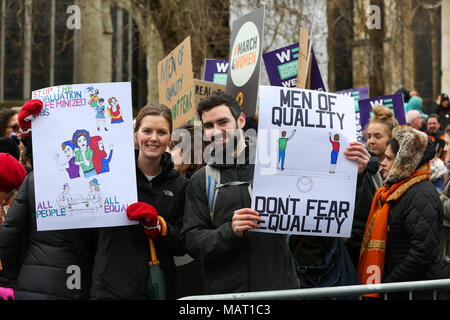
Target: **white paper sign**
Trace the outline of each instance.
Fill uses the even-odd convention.
[[[135,224],[127,219],[126,210],[129,205],[137,201],[137,194],[134,152],[131,86],[130,82],[78,84],[51,87],[33,91],[32,98],[43,100],[44,106],[40,115],[32,122],[36,215],[38,230],[52,230],[119,226]]]
[[[260,111],[257,144],[257,161],[255,166],[254,183],[252,197],[252,208],[258,211],[264,220],[257,232],[310,235],[317,236],[350,237],[353,217],[357,175],[357,162],[347,160],[343,153],[349,143],[356,140],[356,130],[354,102],[352,98],[336,94],[291,88],[260,86]]]

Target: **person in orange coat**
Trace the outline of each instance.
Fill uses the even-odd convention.
[[[393,135],[385,152],[385,157],[381,164],[383,186],[379,188],[374,196],[361,247],[358,271],[361,284],[370,284],[440,279],[444,277],[439,261],[439,250],[440,232],[443,216],[443,208],[437,191],[429,179],[430,175],[430,166],[429,161],[434,157],[435,153],[431,140],[422,132],[408,126],[399,126],[393,130]],[[433,292],[424,290],[413,292],[412,299],[433,299]],[[408,299],[408,293],[389,293],[389,299]],[[364,294],[369,297],[379,297],[379,294]],[[445,292],[438,292],[439,298],[444,296]]]

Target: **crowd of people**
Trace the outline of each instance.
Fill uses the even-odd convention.
[[[220,90],[201,100],[196,110],[202,126],[190,124],[173,130],[171,111],[164,105],[150,104],[141,108],[135,120],[134,131],[137,194],[138,202],[128,206],[127,217],[140,223],[132,226],[50,231],[36,231],[31,121],[39,114],[43,102],[31,99],[19,111],[6,109],[0,111],[0,299],[175,299],[187,295],[229,293],[304,288],[305,266],[319,266],[331,250],[339,245],[359,284],[371,283],[373,266],[377,268],[381,283],[449,278],[450,273],[450,190],[446,164],[450,163],[450,127],[446,127],[448,115],[448,95],[441,94],[433,114],[423,114],[420,97],[404,94],[407,126],[400,126],[391,110],[383,106],[374,106],[372,119],[364,130],[365,142],[353,141],[342,151],[347,159],[357,164],[358,176],[352,232],[348,239],[247,232],[258,227],[262,217],[251,206],[251,188],[255,163],[255,137],[245,135],[245,129],[254,125],[255,119],[247,119],[234,98]],[[163,293],[153,297],[148,291],[149,265],[156,251],[162,273]],[[78,286],[67,286],[68,266],[78,266],[81,278]],[[193,147],[200,145],[201,152],[186,153],[181,146],[188,140]],[[220,184],[209,194],[211,171],[219,177]],[[422,291],[414,294],[413,299],[432,299],[432,292]],[[391,299],[405,299],[404,293],[389,294]],[[203,135],[211,142],[210,153],[203,139]],[[448,297],[443,289],[438,295],[442,300]],[[353,277],[347,284],[356,284]],[[170,202],[166,196],[170,189]]]

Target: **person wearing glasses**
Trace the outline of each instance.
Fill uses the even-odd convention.
[[[18,112],[12,109],[8,108],[3,108],[1,109],[0,110],[0,137],[10,137],[15,136],[20,139],[20,127],[18,121]]]
[[[19,148],[20,156],[19,160],[24,167],[28,173],[32,170],[32,166],[29,159],[30,156],[27,154],[25,146],[22,142],[22,132],[18,120],[18,110],[16,106],[12,108],[0,108],[0,138],[9,138],[6,140],[11,140],[15,142]],[[7,141],[3,139],[3,144]],[[12,143],[8,143],[9,145]]]

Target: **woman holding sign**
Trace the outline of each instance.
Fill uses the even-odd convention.
[[[148,264],[151,259],[150,255],[149,238],[154,242],[158,259],[164,275],[166,298],[173,299],[175,287],[175,267],[173,255],[181,255],[185,253],[179,234],[184,206],[184,190],[188,180],[173,169],[174,165],[169,153],[165,152],[171,140],[172,122],[171,112],[165,105],[147,105],[141,109],[136,119],[134,134],[134,139],[138,149],[136,153],[136,172],[138,196],[138,202],[128,206],[127,215],[130,220],[138,220],[140,224],[130,226],[110,228],[103,228],[99,230],[99,240],[93,272],[93,283],[91,289],[91,299],[148,299],[146,289],[149,272]],[[167,234],[163,235],[164,226],[167,226]]]
[[[3,292],[7,292],[9,296],[2,295],[6,299],[14,297],[18,300],[73,300],[88,299],[91,277],[93,244],[91,231],[82,229],[46,231],[42,232],[37,232],[36,213],[41,209],[35,205],[34,171],[25,178],[10,207],[4,223],[0,228],[0,300]],[[19,115],[19,122],[27,138],[31,139],[31,120],[38,115],[43,106],[42,101],[34,99],[24,104]],[[3,163],[0,170],[4,170]]]

